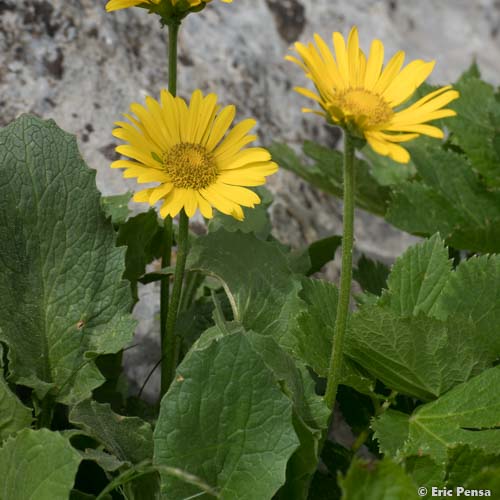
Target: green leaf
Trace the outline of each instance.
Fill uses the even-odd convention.
[[[275,143],[269,148],[274,159],[278,162],[280,166],[295,173],[314,186],[339,198],[343,197],[343,159],[341,153],[311,142],[305,142],[303,150],[306,155],[317,163],[313,165],[304,165],[290,147]],[[358,207],[379,215],[385,214],[390,191],[387,187],[379,185],[371,174],[369,165],[364,160],[356,159],[355,164],[355,172],[356,176],[355,183],[355,200]]]
[[[70,421],[99,442],[111,453],[123,462],[136,463],[153,458],[153,432],[150,424],[136,417],[124,417],[113,412],[109,405],[86,400],[73,407],[69,416]]]
[[[221,228],[231,232],[240,231],[244,233],[253,233],[259,238],[264,240],[268,239],[272,228],[268,210],[273,200],[272,194],[264,187],[254,189],[262,200],[260,204],[253,208],[249,208],[243,207],[244,216],[244,220],[240,221],[231,216],[216,212],[214,216],[210,221],[208,225],[208,231],[214,232]]]
[[[113,226],[101,211],[98,192],[95,186],[95,172],[87,168],[78,152],[75,138],[65,133],[52,121],[46,122],[31,116],[23,116],[0,132],[0,293],[3,298],[3,313],[0,317],[1,338],[8,346],[10,381],[34,388],[38,397],[43,398],[49,390],[58,402],[71,404],[90,396],[92,390],[104,381],[90,357],[99,354],[117,352],[131,339],[135,324],[129,313],[131,301],[127,283],[122,281],[124,249],[116,248]]]
[[[125,223],[129,214],[128,204],[132,196],[132,193],[128,192],[121,195],[117,195],[107,196],[101,198],[101,206],[104,212],[106,217],[110,217],[113,224],[117,225]]]
[[[311,266],[306,275],[310,275],[320,271],[326,264],[334,259],[337,249],[341,246],[342,238],[341,236],[330,236],[313,242],[307,249],[308,254]]]
[[[467,158],[452,151],[446,151],[423,142],[420,146],[412,144],[409,148],[421,180],[402,184],[396,188],[386,216],[387,220],[399,228],[414,234],[427,236],[439,231],[448,244],[458,249],[465,249],[480,252],[491,252],[500,251],[500,193],[489,189],[480,177],[475,174]]]
[[[163,234],[163,230],[158,224],[156,211],[152,209],[147,212],[136,215],[120,226],[116,244],[119,246],[127,246],[125,259],[126,267],[123,277],[134,283],[145,273],[146,265],[152,261],[156,256],[158,238]]]
[[[465,445],[459,445],[455,447],[449,448],[448,452],[447,469],[446,468],[447,475],[446,479],[448,488],[454,488],[461,486],[469,485],[470,481],[474,482],[476,476],[493,467],[500,468],[500,456],[498,452],[494,454],[489,454],[485,453],[481,450],[473,449],[469,446]],[[479,488],[488,488],[483,484]],[[478,485],[482,484],[478,482]]]
[[[500,182],[500,158],[493,144],[500,130],[493,117],[500,113],[500,103],[496,100],[493,86],[479,79],[469,76],[458,81],[455,87],[460,93],[460,98],[451,103],[449,107],[457,111],[457,116],[447,121],[447,126],[456,135],[458,143],[470,159],[475,169],[485,177],[488,184],[498,186]]]
[[[106,450],[116,457],[120,461],[128,465],[140,463],[152,459],[153,455],[153,432],[150,424],[137,417],[124,417],[113,412],[108,404],[100,404],[94,401],[87,400],[80,403],[71,410],[69,417],[70,421],[79,427],[103,445]],[[157,474],[153,472],[140,477],[127,486],[133,498],[155,499],[159,489],[159,482]],[[96,461],[102,467],[109,466],[109,460],[103,463],[103,457]]]
[[[219,230],[196,240],[191,249],[187,264],[188,269],[197,270],[220,279],[233,309],[234,320],[239,322],[248,330],[273,336],[282,346],[293,352],[296,348],[296,340],[293,336],[291,326],[304,304],[299,297],[301,286],[300,278],[291,268],[288,257],[277,244],[260,240],[255,235]]]
[[[462,317],[450,318],[446,323],[421,315],[409,318],[401,317],[387,308],[376,306],[363,306],[352,318],[346,337],[345,354],[366,369],[370,374],[383,382],[390,388],[402,393],[425,401],[434,399],[458,384],[468,379],[492,364],[492,357],[478,340],[479,336],[475,324]]]
[[[433,237],[408,249],[403,256],[397,259],[388,278],[387,283],[390,296],[390,308],[399,315],[404,317],[417,315],[422,312],[428,315],[447,282],[451,272],[451,262],[448,257],[448,252],[438,234]]]
[[[291,457],[287,466],[287,479],[285,484],[280,490],[277,497],[286,500],[293,500],[306,499],[309,484],[312,476],[316,470],[323,437],[331,413],[323,399],[315,393],[315,384],[305,367],[297,364],[287,353],[280,348],[273,338],[250,332],[246,334],[254,349],[258,352],[269,369],[273,372],[275,379],[280,385],[283,391],[293,401],[293,425],[300,442],[300,447]]]
[[[82,460],[88,460],[93,461],[99,465],[104,471],[109,472],[114,472],[118,470],[126,464],[126,462],[117,459],[115,456],[103,451],[97,449],[88,448],[84,452],[80,452]]]
[[[405,470],[412,478],[415,484],[426,487],[430,492],[433,487],[441,488],[445,486],[445,470],[443,466],[439,466],[429,455],[413,455],[411,456],[405,457],[404,464]]]
[[[309,366],[319,375],[323,377],[327,376],[332,347],[338,297],[338,289],[331,283],[323,280],[311,279],[302,279],[303,288],[300,295],[306,304],[306,308],[298,315],[297,326],[294,331],[294,336],[297,340],[297,354],[300,359]],[[375,383],[373,379],[363,372],[350,360],[346,358],[343,363],[341,383],[349,386],[364,394],[373,394]]]
[[[395,263],[387,281],[387,288],[378,301],[372,300],[358,310],[352,317],[346,339],[345,354],[390,388],[425,401],[433,399],[492,365],[497,355],[490,347],[496,340],[496,321],[497,296],[496,279],[500,277],[500,268],[495,272],[495,259],[483,261],[483,273],[476,269],[466,281],[464,277],[473,264],[466,262],[460,272],[452,272],[447,250],[437,234],[430,239],[407,250]],[[467,300],[450,312],[449,307],[462,291]],[[471,293],[461,289],[477,277],[478,285]],[[482,314],[486,314],[489,326],[478,323]],[[477,297],[484,296],[484,304],[477,305]],[[494,338],[488,342],[486,338],[487,334]],[[449,300],[450,294],[454,294],[455,299]],[[474,313],[470,308],[479,309]]]
[[[308,307],[299,315],[296,336],[298,340],[298,351],[301,358],[320,376],[326,378],[332,346],[338,298],[338,289],[331,283],[323,280],[311,279],[304,279],[301,295]]]
[[[44,429],[38,430],[24,429],[15,436],[8,439],[0,449],[0,498],[7,500],[67,500],[74,483],[76,474],[81,458],[78,452],[72,448],[68,441],[58,433]]]
[[[30,427],[32,420],[32,413],[31,409],[24,406],[14,393],[10,389],[3,377],[2,368],[2,358],[3,354],[1,344],[0,345],[0,443],[9,436],[26,427]]]
[[[387,278],[389,274],[389,268],[382,263],[368,258],[363,254],[357,263],[357,267],[353,271],[353,277],[363,289],[366,292],[377,295],[381,294],[383,289],[387,287]]]
[[[392,410],[388,410],[375,419],[374,419],[371,426],[374,431],[374,438],[378,440],[380,452],[389,457],[397,458],[403,449],[409,433],[409,426],[408,415],[398,411]]]
[[[382,461],[369,463],[358,459],[354,460],[346,476],[340,479],[340,483],[343,493],[342,500],[416,500],[419,498],[416,485],[400,466],[388,458],[384,458]]]
[[[459,444],[468,445],[472,448],[481,450],[487,454],[496,454],[500,448],[500,430],[498,426],[498,417],[500,410],[500,392],[492,389],[500,385],[500,365],[485,371],[467,382],[457,386],[437,400],[419,407],[409,419],[409,436],[404,450],[405,454],[429,454],[439,464],[446,462],[449,449]]]
[[[500,255],[473,257],[466,261],[462,261],[454,273],[452,273],[434,309],[434,315],[444,321],[460,315],[469,319],[474,323],[477,332],[476,343],[482,346],[490,355],[493,359],[500,357],[500,286]]]
[[[244,333],[222,336],[202,350],[192,349],[177,369],[177,377],[162,401],[160,414],[155,431],[155,464],[175,467],[188,471],[219,490],[221,499],[260,500],[271,497],[285,481],[285,470],[287,461],[297,448],[299,443],[292,424],[292,403],[281,391],[275,383],[274,375]],[[173,500],[182,499],[196,493],[196,489],[170,476],[163,476],[163,489]]]

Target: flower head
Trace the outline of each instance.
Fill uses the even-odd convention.
[[[189,105],[181,98],[172,96],[168,91],[163,90],[159,101],[147,96],[145,106],[135,103],[131,105],[131,112],[136,116],[124,115],[130,122],[117,122],[112,135],[128,143],[117,147],[115,151],[131,159],[114,161],[111,168],[125,168],[124,178],[137,178],[138,183],[159,183],[156,187],[141,190],[134,195],[134,201],[155,204],[161,200],[160,213],[162,217],[177,215],[182,208],[190,218],[198,209],[205,218],[213,217],[212,207],[239,220],[243,219],[242,206],[251,207],[261,202],[256,193],[242,186],[256,186],[264,184],[267,176],[276,172],[278,168],[267,150],[258,147],[244,148],[257,137],[248,133],[257,123],[252,119],[245,119],[227,132],[235,117],[235,106],[227,106],[220,110],[215,93],[204,96],[198,89],[193,93]]]
[[[148,8],[153,8],[163,3],[169,4],[172,7],[178,7],[184,10],[188,10],[191,8],[202,6],[207,3],[211,2],[211,0],[109,0],[106,6],[106,11],[110,12],[112,11],[124,9],[137,6]],[[220,0],[225,3],[232,3],[232,0]]]
[[[401,163],[408,163],[410,155],[400,144],[423,134],[438,138],[444,137],[442,130],[426,122],[455,115],[452,109],[442,109],[450,102],[459,97],[459,93],[448,85],[430,93],[404,109],[399,108],[431,74],[435,63],[416,59],[402,69],[405,55],[402,51],[397,52],[383,68],[384,46],[379,40],[373,40],[368,58],[360,49],[357,28],[353,27],[348,37],[347,46],[342,35],[336,32],[332,35],[335,57],[320,35],[314,34],[316,46],[311,42],[306,46],[300,43],[295,43],[295,49],[301,59],[291,56],[285,58],[298,64],[315,85],[317,93],[305,88],[295,87],[296,91],[318,103],[323,111],[307,109],[302,111],[316,113],[341,126],[353,134],[365,139],[374,151]]]

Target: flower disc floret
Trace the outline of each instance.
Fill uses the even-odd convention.
[[[346,43],[342,35],[336,31],[332,36],[334,54],[320,35],[314,34],[314,43],[306,45],[297,42],[294,47],[299,57],[287,56],[286,59],[298,64],[314,84],[316,91],[296,86],[295,91],[317,102],[322,110],[306,109],[302,111],[315,113],[344,128],[354,135],[364,138],[377,153],[387,156],[402,164],[410,160],[409,152],[399,144],[413,139],[422,134],[437,138],[443,138],[443,131],[427,122],[456,115],[455,111],[444,108],[460,94],[449,86],[443,87],[423,97],[404,109],[399,109],[432,72],[435,63],[416,59],[403,68],[405,54],[401,51],[397,52],[384,67],[384,46],[378,39],[372,42],[368,58],[360,48],[357,28],[353,27]]]
[[[215,183],[219,172],[215,161],[212,155],[208,152],[204,146],[197,144],[181,143],[173,147],[163,155],[163,164],[166,172],[169,176],[174,187],[178,188],[198,190],[206,188]]]
[[[243,207],[252,207],[261,202],[258,195],[245,187],[265,184],[267,176],[276,172],[278,168],[267,150],[257,147],[245,147],[257,138],[249,133],[255,125],[254,119],[246,119],[230,129],[236,113],[235,106],[218,107],[216,94],[203,95],[198,89],[194,92],[189,103],[163,89],[159,101],[148,96],[145,106],[135,103],[131,105],[131,114],[126,114],[127,121],[117,122],[113,135],[126,142],[116,148],[117,152],[129,159],[114,161],[111,168],[125,168],[124,177],[137,179],[138,183],[156,183],[157,185],[137,192],[134,196],[135,201],[153,205],[160,201],[160,215],[174,217],[183,209],[190,218],[198,209],[205,218],[213,217],[212,207],[239,220],[243,219]]]

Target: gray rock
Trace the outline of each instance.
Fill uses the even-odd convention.
[[[231,6],[213,1],[201,14],[188,16],[182,28],[179,46],[179,94],[187,98],[195,88],[219,93],[222,104],[237,103],[239,119],[253,115],[259,120],[258,132],[262,142],[282,141],[297,147],[307,138],[334,147],[338,137],[317,117],[300,113],[305,100],[290,90],[295,85],[304,85],[305,78],[298,68],[282,59],[295,38],[308,42],[315,31],[327,38],[333,30],[347,33],[351,25],[358,24],[362,45],[367,50],[371,39],[377,37],[383,40],[388,55],[399,49],[407,50],[408,58],[436,59],[438,63],[430,82],[452,82],[475,56],[486,78],[498,84],[500,7],[496,0],[426,0],[419,2],[388,0],[235,0]],[[156,96],[167,81],[165,32],[155,18],[138,8],[106,14],[103,0],[0,0],[0,125],[4,125],[25,111],[55,119],[60,126],[76,135],[83,155],[88,164],[97,170],[97,185],[104,194],[120,193],[135,186],[107,167],[115,155],[116,140],[110,135],[114,123],[133,101],[142,101],[146,93]],[[269,185],[276,197],[272,212],[276,235],[295,247],[323,236],[341,232],[340,202],[318,192],[287,172],[280,172],[271,179]],[[415,239],[392,228],[379,219],[360,211],[356,223],[357,251],[390,262]],[[139,319],[138,339],[157,332],[158,293],[154,286],[142,291],[143,303],[135,309]],[[157,349],[150,341],[151,349],[132,349],[127,355],[131,376],[142,379],[149,365],[156,361]],[[335,278],[337,265],[327,271],[328,276]]]

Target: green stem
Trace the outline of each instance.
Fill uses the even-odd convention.
[[[352,275],[352,267],[354,212],[354,157],[355,149],[352,138],[346,131],[344,137],[344,172],[343,221],[342,256],[340,291],[335,326],[332,351],[329,366],[325,399],[329,408],[333,410],[342,369],[344,340],[349,309]]]
[[[161,395],[163,396],[170,384],[170,368],[167,363],[169,356],[169,344],[167,328],[168,315],[170,295],[170,276],[166,275],[161,281],[160,298],[160,324],[161,346],[162,357],[161,366]],[[172,21],[168,26],[168,35],[169,39],[168,48],[168,89],[171,94],[175,96],[177,91],[177,46],[180,21]],[[173,240],[173,226],[171,217],[167,216],[164,221],[164,248],[161,266],[163,268],[170,266]]]
[[[41,402],[40,414],[38,418],[37,425],[37,429],[45,428],[50,429],[51,427],[53,415],[53,402],[47,395]]]
[[[166,329],[164,358],[162,362],[162,385],[161,389],[162,395],[167,391],[174,377],[177,363],[177,340],[175,334],[175,328],[182,288],[183,279],[187,255],[189,250],[188,246],[189,242],[188,237],[189,219],[184,210],[181,210],[179,220],[179,229],[177,241],[177,255],[175,272],[171,298],[168,312]]]

